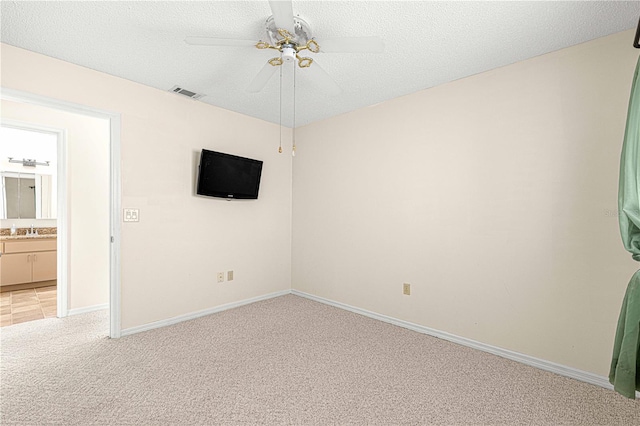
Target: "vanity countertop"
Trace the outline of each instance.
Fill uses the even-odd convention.
[[[57,238],[57,234],[44,234],[42,235],[28,236],[24,235],[20,235],[6,236],[7,235],[0,236],[0,241],[22,240],[45,239],[53,239]]]

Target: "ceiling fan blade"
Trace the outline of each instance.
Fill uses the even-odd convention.
[[[192,45],[222,46],[234,46],[232,47],[240,46],[255,47],[256,41],[252,40],[226,39],[209,37],[189,36],[185,38],[185,43]]]
[[[368,36],[366,37],[349,37],[319,41],[320,49],[321,52],[332,53],[384,53],[385,47],[383,40],[376,36]]]
[[[320,66],[315,59],[309,67],[300,69],[300,72],[305,73],[309,76],[309,78],[318,84],[322,88],[328,92],[332,95],[336,95],[342,92],[342,90],[329,74]]]
[[[267,61],[260,71],[258,73],[247,87],[246,90],[251,93],[256,93],[261,91],[265,86],[272,76],[276,70],[277,66],[273,66]]]
[[[291,34],[295,34],[294,24],[294,20],[292,8],[292,0],[285,1],[279,0],[268,0],[273,14],[274,21],[278,29],[284,29],[288,30]]]

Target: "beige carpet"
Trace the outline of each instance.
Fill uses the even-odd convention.
[[[114,340],[106,338],[107,322],[106,312],[13,325],[1,329],[1,424],[129,425],[320,424],[417,425],[421,424],[472,425],[513,424],[542,425],[640,425],[640,404],[610,391],[301,298],[288,295],[168,327]]]

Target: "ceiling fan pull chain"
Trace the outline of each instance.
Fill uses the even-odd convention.
[[[297,67],[293,66],[293,117],[292,140],[292,156],[295,157],[296,153],[296,142],[295,135],[296,131],[295,127],[296,117],[296,68]]]
[[[279,146],[278,151],[281,155],[282,151],[282,68],[280,68],[279,79],[280,83],[279,98],[279,112],[280,110],[279,119],[280,123],[279,124],[279,133],[280,131],[279,140]]]

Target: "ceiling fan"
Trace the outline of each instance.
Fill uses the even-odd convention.
[[[266,41],[243,40],[193,36],[186,37],[185,42],[192,45],[223,46],[235,47],[244,46],[253,46],[261,50],[269,49],[279,51],[279,55],[268,60],[246,88],[248,92],[257,93],[263,89],[274,73],[278,66],[297,61],[298,68],[304,70],[309,76],[331,93],[335,94],[341,91],[339,86],[313,58],[302,56],[305,50],[311,53],[379,53],[384,51],[384,43],[378,36],[364,37],[353,37],[325,40],[319,43],[312,37],[309,25],[301,18],[293,15],[292,1],[268,0],[273,14],[266,21]]]

